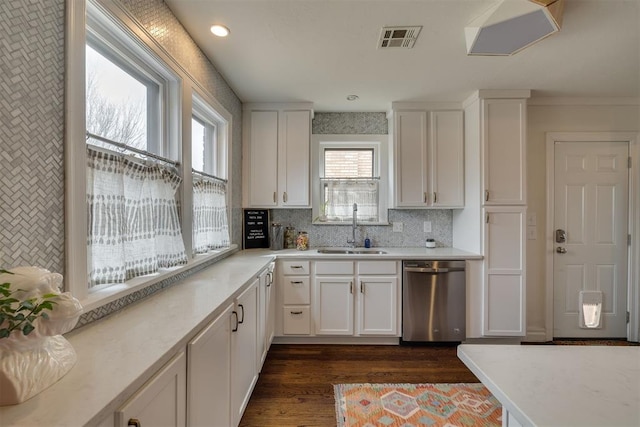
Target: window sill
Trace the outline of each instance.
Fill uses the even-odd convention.
[[[218,260],[227,257],[238,250],[238,245],[234,244],[228,248],[212,251],[206,254],[201,254],[197,255],[185,265],[178,267],[167,269],[163,269],[157,273],[132,279],[124,283],[113,285],[90,293],[84,300],[80,301],[83,307],[85,313],[131,294],[135,292],[177,275],[188,271],[200,265]]]

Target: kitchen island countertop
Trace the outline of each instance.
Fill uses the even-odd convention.
[[[523,426],[640,426],[640,347],[631,346],[490,345],[462,344],[458,348],[458,356],[502,404],[504,408]]]

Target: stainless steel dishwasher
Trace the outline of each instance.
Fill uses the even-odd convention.
[[[462,342],[466,336],[466,307],[465,260],[441,261],[419,260],[421,261],[403,261],[402,304],[402,334],[401,343],[424,342]]]

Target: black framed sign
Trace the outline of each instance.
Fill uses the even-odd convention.
[[[269,248],[269,210],[253,209],[245,209],[243,212],[244,249],[259,248]]]

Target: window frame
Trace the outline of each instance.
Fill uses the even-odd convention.
[[[229,171],[232,121],[232,115],[178,63],[121,4],[107,0],[66,1],[66,37],[65,130],[65,290],[70,291],[82,304],[85,311],[89,311],[181,273],[200,264],[224,257],[229,253],[237,250],[237,245],[194,257],[192,252],[191,225],[192,188],[191,163],[191,136],[192,94],[197,92],[200,97],[218,116],[224,125],[218,127],[218,137],[223,133],[221,152],[225,159],[220,159],[221,169],[226,175]],[[163,270],[159,273],[134,279],[90,292],[87,285],[87,230],[86,179],[85,60],[85,44],[94,34],[86,25],[94,25],[114,33],[113,38],[100,36],[108,43],[123,44],[135,50],[135,55],[171,83],[163,85],[161,94],[167,101],[161,109],[159,117],[169,117],[169,120],[161,120],[161,143],[153,153],[178,161],[183,182],[178,194],[184,242],[188,260],[186,265]],[[227,207],[231,219],[232,182],[228,176]],[[233,235],[231,220],[229,233]],[[148,73],[143,66],[141,72]]]
[[[313,134],[311,151],[312,155],[312,225],[351,225],[351,221],[320,221],[321,184],[320,180],[324,175],[324,149],[373,149],[374,156],[373,163],[373,178],[379,178],[379,204],[378,208],[379,216],[379,222],[359,222],[359,225],[389,225],[388,219],[389,199],[389,151],[389,135],[383,134]]]

